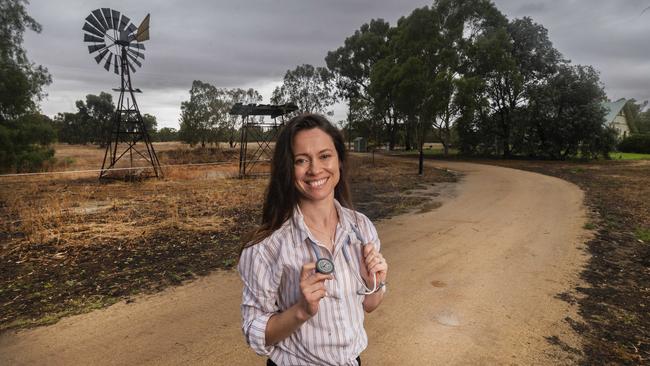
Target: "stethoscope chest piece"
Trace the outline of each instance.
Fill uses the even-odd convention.
[[[329,259],[325,258],[321,258],[317,260],[316,265],[316,271],[319,273],[325,274],[329,274],[333,272],[334,270],[334,263]]]

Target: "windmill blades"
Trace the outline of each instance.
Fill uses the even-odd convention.
[[[105,33],[106,29],[106,28],[101,25],[100,22],[97,21],[92,14],[86,17],[85,20],[102,33],[102,34]]]
[[[118,31],[121,32],[123,32],[127,26],[130,21],[130,20],[127,16],[123,15],[121,17]]]
[[[102,51],[95,57],[96,62],[99,64],[106,54],[109,53],[109,49],[107,48]],[[110,60],[110,56],[109,54],[109,58]]]
[[[120,12],[115,10],[112,10],[111,8],[112,19],[113,23],[111,28],[117,30],[119,25]]]
[[[113,22],[111,13],[111,9],[107,8],[102,8],[101,10],[107,23],[107,29],[109,29],[113,28]]]
[[[106,48],[106,44],[102,43],[103,44],[97,44],[89,46],[88,47],[89,53],[91,54],[98,51],[103,49]]]
[[[104,43],[104,39],[99,37],[94,36],[89,34],[84,34],[84,42],[91,42],[100,43]]]
[[[89,52],[100,65],[107,71],[112,71],[119,75],[131,72],[135,73],[142,64],[145,58],[144,54],[145,46],[139,43],[140,39],[146,40],[149,36],[149,14],[145,17],[140,27],[136,27],[127,16],[118,11],[108,8],[94,9],[86,18],[82,28],[84,32],[84,42],[91,43],[87,46]],[[117,46],[117,50],[111,49]]]
[[[126,29],[126,31],[128,34],[134,36],[132,35],[137,29],[137,27],[131,23]]]
[[[100,9],[95,9],[97,10],[92,11],[92,13],[99,22],[100,22],[104,29],[109,29],[108,23],[106,21]]]
[[[141,50],[145,50],[145,48],[144,44],[138,43],[133,43],[129,44],[129,47],[132,47],[137,48]]]
[[[133,67],[133,65],[129,62],[127,60],[127,64],[132,73],[135,73],[136,71],[135,67]]]
[[[127,55],[129,59],[133,61],[137,66],[138,64],[138,67],[142,67],[142,65],[134,56],[127,52]]]
[[[113,54],[111,53],[110,53],[105,62],[104,67],[106,71],[110,71],[110,67]]]
[[[128,52],[133,55],[137,57],[138,58],[142,58],[143,60],[145,59],[144,54],[130,49],[127,49],[127,53]]]
[[[88,23],[85,23],[83,27],[81,28],[85,31],[92,34],[103,38],[104,34],[105,33],[101,32],[93,27]]]

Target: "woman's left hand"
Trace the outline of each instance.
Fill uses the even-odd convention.
[[[377,285],[380,283],[385,283],[387,275],[388,267],[386,260],[381,253],[376,250],[374,245],[368,242],[363,248],[364,265],[361,269],[361,273],[368,287],[372,288],[374,281],[373,273],[377,275]]]

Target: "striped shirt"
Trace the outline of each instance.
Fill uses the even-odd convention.
[[[363,302],[364,296],[356,293],[363,287],[353,272],[359,274],[362,256],[362,240],[374,244],[379,252],[380,244],[375,227],[365,215],[343,207],[335,200],[339,219],[332,253],[325,247],[310,232],[298,207],[294,209],[293,216],[271,235],[259,243],[243,250],[238,267],[243,282],[242,318],[242,329],[247,342],[256,353],[268,357],[279,365],[357,365],[356,358],[367,346],[367,336],[363,327],[364,317]],[[310,240],[314,242],[321,258],[329,258],[335,264],[334,279],[325,281],[327,296],[320,301],[318,312],[290,336],[274,345],[265,346],[265,329],[270,316],[287,309],[299,301],[301,295],[299,282],[302,266],[307,263],[316,261],[314,250]]]

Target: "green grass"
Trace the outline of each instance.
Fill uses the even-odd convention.
[[[611,158],[615,160],[650,160],[650,154],[630,153],[615,152],[610,154]]]
[[[650,229],[644,228],[638,228],[635,233],[637,238],[637,239],[641,240],[646,243],[650,243]]]
[[[609,156],[614,160],[650,160],[650,154],[632,153],[613,152]],[[443,149],[439,148],[435,148],[431,149],[424,149],[424,156],[433,156],[440,157],[444,156]],[[391,154],[399,155],[412,156],[419,156],[419,150],[414,150],[406,151],[400,150],[396,150],[391,152]],[[451,148],[449,151],[449,156],[454,156],[458,154],[458,149]],[[578,159],[581,157],[578,155]]]
[[[423,151],[425,156],[444,156],[444,150],[442,149],[424,149]],[[415,156],[419,156],[419,150],[413,150],[407,151],[400,150],[396,151],[393,151],[390,153],[398,155]],[[451,148],[450,150],[449,148],[449,156],[457,155],[459,150]]]
[[[584,229],[589,230],[593,230],[597,227],[596,226],[595,224],[591,222],[588,222],[583,225],[583,227]]]

